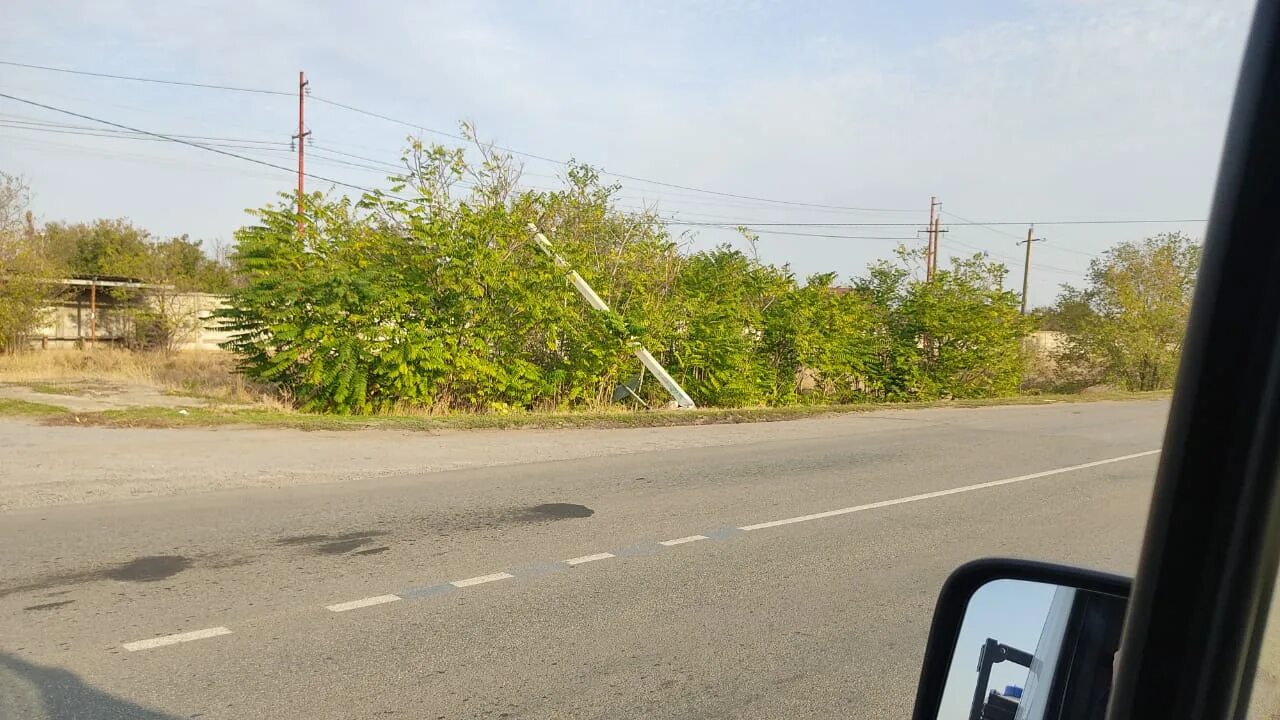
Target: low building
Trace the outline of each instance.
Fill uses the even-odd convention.
[[[175,292],[172,286],[152,284],[125,277],[94,276],[65,278],[54,281],[66,289],[51,306],[46,323],[32,334],[32,346],[46,349],[73,348],[97,345],[127,345],[136,339],[134,320],[140,311],[159,310],[176,319],[179,329],[171,347],[186,350],[217,350],[228,335],[212,318],[214,312],[225,304],[224,296],[205,293]]]

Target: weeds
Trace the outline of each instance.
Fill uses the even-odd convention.
[[[235,371],[234,358],[223,352],[193,351],[169,353],[157,352],[139,352],[103,347],[91,350],[44,351],[0,355],[0,382],[24,383],[39,392],[55,394],[77,394],[74,388],[67,388],[68,383],[87,381],[156,386],[170,393],[236,403],[262,403],[279,409],[283,404],[269,386],[249,382]]]

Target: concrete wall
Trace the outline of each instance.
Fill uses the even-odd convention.
[[[128,332],[127,311],[138,303],[157,302],[155,298],[138,300],[118,301],[107,292],[100,290],[92,301],[86,291],[73,293],[52,307],[48,320],[44,326],[34,333],[32,346],[52,349],[72,347],[93,341],[102,344],[114,344],[124,342]],[[178,350],[219,350],[218,343],[228,340],[228,333],[218,328],[212,317],[214,311],[225,305],[224,296],[203,293],[182,293],[166,296],[164,301],[170,311],[191,319],[191,329],[179,339]],[[96,305],[96,320],[93,309]]]
[[[225,306],[226,302],[223,296],[204,293],[184,293],[175,297],[174,301],[179,312],[188,313],[196,320],[195,329],[179,344],[178,349],[187,350],[220,350],[218,344],[229,339],[229,333],[219,328],[217,323],[211,316],[217,310]]]

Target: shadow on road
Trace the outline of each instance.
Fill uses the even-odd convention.
[[[58,668],[35,665],[5,653],[0,653],[0,718],[20,718],[34,720],[177,720],[176,716],[160,713],[116,697],[86,684],[73,673]]]

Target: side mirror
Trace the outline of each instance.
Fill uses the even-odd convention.
[[[990,559],[971,562],[954,571],[942,588],[935,610],[918,687],[913,718],[917,720],[1069,720],[1104,717],[1110,692],[1115,654],[1118,648],[1131,581],[1123,577],[1065,566],[1019,560]]]

